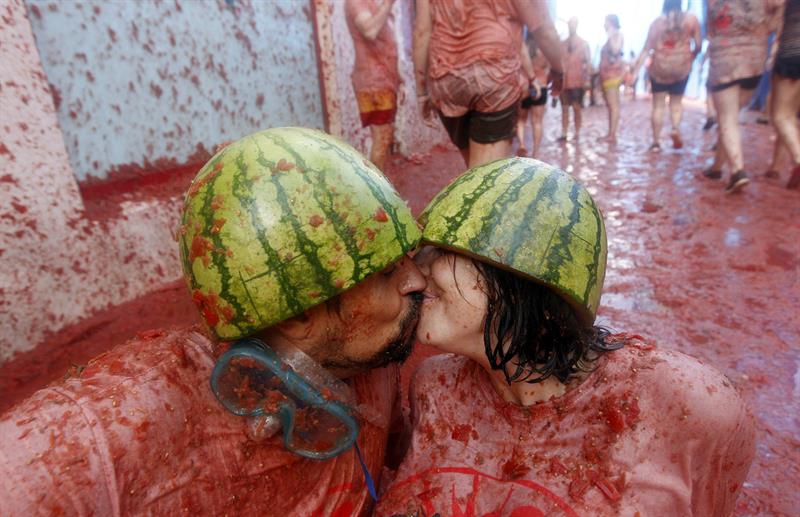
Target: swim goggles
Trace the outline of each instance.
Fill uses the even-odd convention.
[[[257,339],[250,338],[235,342],[217,361],[211,375],[211,388],[218,401],[231,413],[245,417],[266,417],[268,425],[282,428],[284,445],[287,450],[304,457],[319,460],[330,459],[348,450],[355,444],[359,431],[355,400],[350,388],[327,372],[312,359],[298,350],[280,353]]]

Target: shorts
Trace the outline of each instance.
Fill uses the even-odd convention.
[[[689,77],[689,76],[679,81],[671,83],[660,83],[651,78],[650,80],[652,89],[652,93],[658,93],[665,92],[671,95],[680,96],[684,95]]]
[[[523,98],[521,102],[521,106],[524,110],[536,106],[541,106],[546,104],[548,96],[546,88],[541,88],[539,97],[534,98],[530,96]]]
[[[571,88],[563,90],[560,96],[561,102],[563,106],[567,106],[575,104],[583,106],[583,102],[585,94],[585,88]]]
[[[617,78],[612,78],[603,80],[601,84],[603,90],[619,89],[622,84],[622,77]]]
[[[793,59],[782,58],[779,56],[776,60],[773,69],[773,73],[785,78],[796,79],[800,79],[800,61]]]
[[[456,147],[463,150],[468,149],[470,140],[484,144],[492,143],[513,138],[515,132],[518,115],[518,105],[516,103],[498,112],[488,113],[472,110],[461,116],[455,117],[446,117],[440,111],[439,116],[451,140]]]
[[[713,92],[718,92],[737,85],[744,90],[752,90],[756,89],[761,79],[761,75],[753,76],[715,85],[710,85],[710,90]]]
[[[362,128],[372,125],[380,125],[393,123],[395,119],[397,109],[396,92],[389,90],[383,90],[375,92],[355,92],[362,124]]]

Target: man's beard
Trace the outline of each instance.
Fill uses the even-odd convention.
[[[357,360],[344,357],[338,354],[322,361],[321,365],[327,369],[340,369],[346,371],[364,371],[385,366],[391,363],[402,363],[411,355],[416,335],[416,328],[419,321],[421,304],[424,296],[420,293],[414,293],[410,295],[411,299],[410,307],[400,323],[398,333],[390,339],[385,347],[371,357]]]

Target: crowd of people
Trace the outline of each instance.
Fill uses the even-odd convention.
[[[461,150],[469,167],[511,154],[513,137],[518,139],[517,155],[539,157],[548,98],[561,103],[561,135],[557,142],[567,142],[571,116],[574,121],[573,139],[579,140],[585,94],[588,90],[593,106],[599,89],[608,114],[608,130],[603,140],[613,144],[618,137],[622,88],[635,98],[638,77],[644,73],[647,90],[652,98],[652,152],[660,151],[665,112],[669,112],[671,145],[676,150],[684,146],[681,134],[682,101],[694,64],[703,49],[703,31],[697,16],[683,10],[681,0],[664,0],[662,14],[652,22],[642,51],[624,59],[624,40],[618,15],[610,14],[603,20],[607,39],[600,50],[598,63],[593,63],[588,43],[577,34],[577,18],[568,20],[568,36],[559,43],[551,21],[537,13],[537,5],[514,2],[464,4],[464,15],[454,15],[459,9],[442,9],[437,2],[421,1],[416,4],[414,39],[416,89],[424,115],[438,114],[453,143]],[[798,97],[795,64],[797,22],[794,1],[768,0],[751,8],[748,2],[709,1],[706,17],[708,47],[702,62],[708,62],[706,131],[716,126],[719,132],[713,161],[702,176],[714,180],[722,179],[724,167],[730,171],[724,191],[732,194],[750,183],[745,170],[738,119],[741,108],[749,103],[763,75],[772,75],[769,114],[776,131],[775,158],[765,174],[777,177],[781,153],[788,155],[793,163],[786,186],[793,189],[800,185],[800,136],[797,130]],[[498,12],[506,22],[494,23],[482,11],[508,4],[519,11],[514,13]],[[526,127],[531,127],[533,148],[527,149]],[[431,41],[432,21],[436,20],[437,37]],[[512,47],[521,40],[518,52]]]
[[[577,33],[577,20],[569,20],[569,36],[562,42],[543,3],[524,0],[416,1],[413,50],[418,106],[425,117],[438,116],[467,169],[441,191],[417,220],[381,171],[390,152],[397,101],[397,48],[391,34],[393,0],[347,0],[346,13],[356,55],[353,84],[362,123],[372,133],[371,163],[349,145],[320,131],[301,128],[268,129],[224,146],[200,171],[186,193],[178,239],[185,279],[205,328],[147,332],[95,359],[71,377],[47,387],[0,416],[0,512],[4,515],[579,515],[730,515],[755,453],[754,423],[738,391],[714,368],[684,354],[660,349],[636,334],[614,334],[595,323],[607,265],[604,219],[587,189],[566,172],[529,158],[523,146],[514,157],[512,140],[533,123],[533,156],[541,151],[542,120],[549,97],[562,103],[562,140],[569,138],[569,113],[574,117],[573,139],[579,139],[585,93],[595,76],[588,45]],[[771,117],[794,165],[789,187],[800,182],[798,130],[798,2],[788,2],[782,18],[779,4],[708,0],[710,86],[720,129],[716,160],[705,176],[719,179],[724,163],[731,169],[728,192],[746,185],[737,115],[763,70],[768,30],[784,19],[774,60]],[[681,100],[692,64],[701,49],[699,22],[674,0],[667,0],[628,76],[635,76],[648,59],[653,98],[651,150],[657,151],[668,97],[673,148],[681,148]],[[619,17],[609,15],[597,76],[608,111],[608,143],[618,138],[621,87],[627,78]],[[397,367],[418,341],[443,352],[423,362],[412,379],[409,414],[401,408]]]

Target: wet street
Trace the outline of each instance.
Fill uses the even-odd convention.
[[[783,189],[789,173],[787,163],[779,180],[763,178],[772,150],[771,127],[755,123],[753,113],[742,114],[745,165],[753,182],[734,196],[723,193],[726,177],[716,182],[702,177],[701,172],[710,162],[716,131],[703,132],[704,112],[695,106],[687,109],[682,126],[685,145],[680,151],[670,148],[666,123],[661,153],[650,152],[649,101],[623,102],[618,144],[612,145],[598,141],[607,128],[605,107],[585,109],[581,141],[555,142],[560,133],[560,109],[550,109],[546,115],[542,159],[573,174],[586,184],[605,215],[609,242],[609,266],[598,322],[614,330],[639,334],[661,347],[689,353],[723,371],[742,391],[758,422],[758,453],[737,506],[736,515],[795,515],[800,504],[800,372],[800,192]],[[0,371],[0,411],[32,389],[63,375],[70,363],[77,364],[144,329],[170,324],[181,325],[197,321],[183,283],[174,283],[157,292],[95,316],[50,337],[45,348],[60,350],[57,358],[35,350],[7,363]],[[394,160],[387,173],[417,214],[437,191],[464,167],[455,150],[441,149],[428,156]],[[407,372],[431,351],[419,349],[406,368]]]

